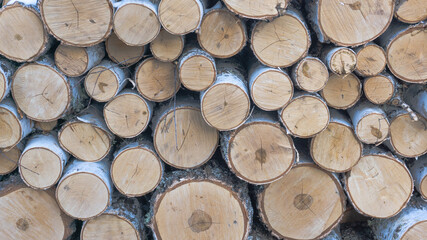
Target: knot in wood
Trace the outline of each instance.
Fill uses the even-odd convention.
[[[211,227],[212,223],[212,219],[210,215],[205,212],[201,210],[195,210],[192,214],[190,218],[188,219],[188,223],[192,231],[198,233],[208,230]]]
[[[300,210],[304,210],[309,209],[313,202],[313,199],[311,195],[307,194],[298,194],[294,199],[294,201],[293,202],[295,207]]]
[[[20,218],[16,223],[16,225],[19,230],[26,231],[29,227],[29,223],[26,219],[22,218]]]

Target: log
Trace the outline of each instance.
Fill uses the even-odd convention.
[[[125,89],[119,93],[119,94],[106,104],[104,106],[103,113],[106,124],[110,131],[116,135],[123,138],[132,138],[137,136],[147,129],[153,113],[153,103],[145,99],[138,94],[136,90],[129,89]]]
[[[7,97],[8,97],[11,89],[11,83],[12,77],[16,70],[16,66],[13,62],[6,59],[0,56],[0,102]]]
[[[402,210],[402,212],[395,216],[391,218],[385,219],[373,219],[370,223],[373,232],[378,239],[390,240],[395,239],[425,239],[427,236],[427,216],[425,213],[427,210],[427,204],[419,198],[413,197],[411,201],[406,208]]]
[[[2,226],[0,229],[0,236],[4,239],[58,239],[69,240],[76,229],[73,219],[62,213],[55,199],[54,192],[54,188],[46,191],[35,190],[26,186],[19,177],[19,174],[14,174],[0,183],[0,217],[0,222],[2,222]]]
[[[379,39],[380,45],[386,50],[387,58],[387,65],[389,69],[393,74],[395,76],[405,82],[422,84],[427,82],[427,63],[424,56],[427,56],[427,49],[423,45],[427,36],[427,23],[422,23],[410,26],[395,21]]]
[[[368,144],[378,144],[384,141],[388,137],[389,131],[389,122],[386,114],[384,110],[378,106],[371,103],[365,100],[361,100],[353,107],[348,109],[347,111],[352,121],[354,128],[355,133],[358,139],[362,142]]]
[[[197,169],[189,171],[178,171],[172,172],[163,179],[156,191],[151,198],[150,225],[154,234],[154,239],[170,240],[175,239],[212,239],[216,238],[225,239],[242,240],[247,239],[252,223],[253,210],[251,204],[248,194],[247,184],[235,178],[216,166],[212,166],[208,165],[202,169]]]
[[[309,138],[323,131],[328,125],[330,117],[329,110],[325,102],[318,94],[314,93],[295,92],[293,99],[282,109],[278,111],[280,120],[286,128],[289,134],[296,137],[303,138]]]
[[[324,63],[318,58],[310,56],[307,56],[300,61],[292,67],[291,74],[294,85],[299,89],[304,91],[311,92],[317,92],[323,89],[326,85],[329,78],[329,74],[328,69]]]
[[[205,90],[212,85],[216,78],[216,66],[215,59],[208,53],[201,49],[197,45],[188,45],[179,59],[177,65],[179,78],[184,87],[192,91],[201,91]]]
[[[0,176],[2,175],[6,175],[12,172],[17,168],[20,156],[24,147],[24,145],[23,144],[19,144],[14,147],[8,151],[0,150]]]
[[[60,130],[58,134],[59,143],[63,149],[78,159],[83,161],[94,162],[99,161],[106,157],[110,151],[112,146],[113,136],[108,129],[104,120],[99,110],[92,106],[83,111],[73,119],[65,123]]]
[[[109,174],[110,170],[110,159],[106,158],[98,162],[86,162],[75,159],[71,159],[69,164],[66,167],[63,175],[57,186],[56,193],[56,199],[62,211],[66,214],[76,219],[83,220],[87,220],[99,216],[111,205],[112,199],[113,185]]]
[[[214,57],[219,58],[229,58],[239,53],[247,43],[246,23],[224,7],[219,3],[207,11],[197,32],[197,36],[199,44],[203,49]]]
[[[358,163],[348,172],[344,181],[346,191],[350,201],[355,209],[360,213],[366,216],[377,218],[389,218],[399,213],[407,204],[412,194],[413,188],[413,180],[409,171],[403,162],[390,153],[378,148],[370,146],[365,146],[362,157]]]
[[[50,47],[52,43],[40,17],[39,10],[37,6],[37,0],[11,0],[6,3],[0,11],[0,22],[2,23],[0,26],[0,54],[16,62],[22,62],[33,61],[45,53]]]
[[[128,197],[140,197],[154,190],[157,186],[162,178],[164,167],[155,150],[152,141],[145,137],[139,137],[139,138],[124,144],[114,153],[114,159],[111,166],[111,178],[114,185],[120,193]]]
[[[10,149],[14,147],[23,139],[33,131],[33,127],[34,123],[26,117],[21,115],[12,99],[10,98],[5,98],[0,104],[0,130],[1,128],[0,137],[0,149],[3,151]]]
[[[44,133],[48,133],[52,131],[53,129],[57,127],[58,122],[56,119],[55,121],[49,122],[35,122],[34,125],[35,129],[43,132]]]
[[[144,55],[146,50],[146,46],[129,46],[122,42],[116,35],[117,34],[112,33],[105,42],[105,47],[109,58],[114,62],[123,66],[127,66],[128,67],[138,62]]]
[[[179,35],[175,35],[171,34],[164,29],[162,29],[156,38],[150,44],[150,50],[153,56],[158,60],[164,62],[172,62],[179,58],[182,53],[184,48],[184,44],[185,40],[183,36]]]
[[[384,49],[373,42],[370,42],[365,44],[354,49],[354,51],[356,54],[356,61],[355,72],[359,75],[364,77],[368,77],[375,76],[381,73],[385,69],[386,65],[386,55]]]
[[[158,8],[158,0],[127,0],[114,3],[113,5],[115,9],[113,20],[113,28],[117,37],[127,45],[132,46],[142,46],[151,42],[156,38],[160,31],[161,27],[157,14]]]
[[[331,172],[337,172],[337,173],[349,171],[361,158],[363,146],[359,141],[354,133],[353,126],[347,116],[340,112],[334,109],[330,109],[330,121],[328,127],[322,132],[312,138],[310,148],[310,153],[314,162],[322,168]]]
[[[426,119],[427,119],[427,87],[424,85],[417,85],[413,84],[405,91],[404,98],[405,102],[407,102],[411,108]]]
[[[394,0],[362,0],[350,2],[337,1],[333,0],[311,0],[305,5],[307,9],[309,19],[311,24],[317,35],[319,41],[323,43],[330,41],[340,46],[355,46],[364,44],[373,40],[382,34],[389,26],[394,14]]]
[[[287,134],[285,129],[281,127],[277,117],[271,113],[255,111],[251,117],[241,126],[237,130],[230,132],[223,132],[221,135],[221,152],[231,171],[236,174],[239,178],[253,184],[264,184],[274,182],[288,173],[292,166],[296,157],[296,153],[292,138]]]
[[[21,178],[30,188],[46,190],[50,188],[58,182],[62,175],[65,166],[70,155],[61,148],[55,133],[54,132],[50,134],[35,134],[29,138],[19,160],[19,170]]]
[[[321,58],[325,64],[334,74],[341,75],[347,75],[353,72],[356,68],[357,59],[356,54],[352,49],[343,47],[326,46],[321,55]]]
[[[328,81],[324,89],[319,92],[329,106],[338,109],[347,109],[353,106],[357,103],[361,96],[362,90],[362,85],[358,77],[351,73],[347,75],[338,75],[333,73],[329,75]]]
[[[82,240],[111,239],[120,239],[135,240],[146,239],[143,222],[143,217],[140,204],[136,198],[124,198],[114,194],[111,207],[110,205],[103,214],[93,219],[88,220],[83,223],[80,238]]]
[[[108,60],[104,60],[89,71],[85,78],[84,83],[85,89],[89,96],[99,102],[107,102],[111,100],[126,86],[127,80],[130,76],[130,72],[126,69],[121,68],[116,64]]]
[[[288,67],[294,64],[307,55],[311,43],[311,39],[309,31],[304,19],[301,13],[295,9],[288,7],[284,14],[270,22],[261,21],[256,23],[252,29],[251,40],[251,49],[259,61],[268,66],[273,67]]]
[[[391,74],[385,73],[381,73],[381,74],[371,77],[364,79],[363,89],[365,97],[371,102],[379,105],[387,103],[391,101],[398,91],[399,85],[397,81]]]
[[[39,3],[40,12],[44,23],[50,34],[52,35],[63,44],[82,47],[87,47],[95,45],[105,40],[110,35],[112,27],[113,9],[111,2],[108,0],[75,0],[71,1],[67,0],[40,0]]]
[[[261,192],[257,194],[258,206],[262,220],[273,235],[279,238],[296,239],[318,239],[324,237],[329,234],[334,227],[338,224],[345,210],[345,195],[338,179],[330,173],[319,168],[305,155],[301,155],[298,163],[293,167],[289,173],[277,181],[265,186]]]
[[[91,47],[86,48],[80,47],[76,47],[60,44],[56,49],[54,55],[55,64],[66,76],[71,77],[79,77],[87,72],[95,66],[99,64],[104,57],[105,53],[104,44],[98,44]]]
[[[292,98],[293,94],[293,85],[291,80],[288,74],[284,71],[280,69],[276,68],[267,67],[256,61],[252,65],[249,70],[249,85],[250,95],[252,100],[256,106],[263,110],[268,111],[274,111],[284,107]]]
[[[217,62],[217,78],[211,87],[200,93],[201,109],[202,114],[207,124],[221,131],[232,130],[244,123],[250,112],[250,98],[246,80],[243,74],[244,71],[239,63],[233,59],[225,59]]]
[[[426,9],[427,3],[425,0],[413,1],[407,1],[397,0],[396,3],[394,16],[399,20],[406,23],[413,24],[424,20],[427,19],[427,13]]]
[[[281,14],[287,7],[290,1],[288,0],[229,0],[223,0],[224,4],[226,5],[229,10],[243,17],[253,19],[270,19],[275,17]]]
[[[427,200],[427,155],[425,155],[415,160],[413,164],[410,168],[410,170],[414,180],[415,187],[417,190],[421,195],[424,200]]]
[[[208,125],[203,119],[200,109],[200,104],[195,100],[188,97],[184,98],[178,97],[174,104],[165,104],[156,110],[156,115],[153,119],[153,140],[154,146],[161,159],[173,167],[183,169],[199,167],[208,161],[212,156],[217,148],[219,135],[218,131],[214,128]]]
[[[172,63],[168,62],[162,62],[152,57],[150,57],[142,61],[136,68],[135,73],[135,77],[136,87],[138,91],[144,98],[154,102],[162,102],[168,100],[174,96],[179,89],[181,85],[177,76],[176,75],[176,65]]]

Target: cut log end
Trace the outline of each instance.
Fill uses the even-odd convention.
[[[341,75],[345,75],[349,74],[355,70],[356,68],[356,64],[357,60],[356,55],[354,51],[348,48],[341,48],[334,53],[333,53],[328,63],[330,70],[336,74]]]
[[[327,83],[325,87],[321,92],[322,96],[329,106],[338,109],[345,109],[349,108],[357,103],[361,96],[361,89],[362,87],[359,79],[353,74],[346,75],[342,76],[335,74],[331,74]]]
[[[386,63],[386,57],[384,49],[379,46],[375,44],[370,44],[361,48],[357,53],[356,60],[356,64],[355,71],[359,74],[363,76],[374,76],[380,73],[385,69]]]
[[[129,220],[113,214],[103,214],[100,216],[92,219],[85,223],[82,229],[81,238],[79,239],[85,240],[108,239],[117,239],[136,240],[140,240],[139,234],[135,228]]]
[[[112,61],[121,65],[128,66],[132,65],[138,62],[144,55],[146,46],[129,46],[124,43],[118,38],[116,34],[112,33],[106,41],[105,44],[106,51],[109,57]]]
[[[105,66],[98,66],[93,68],[92,68],[86,76],[84,83],[85,89],[89,96],[99,102],[107,102],[113,99],[120,90],[120,84],[121,80],[118,75],[114,71],[114,69],[111,69]]]
[[[159,19],[162,25],[166,30],[172,34],[177,35],[183,35],[192,32],[198,28],[203,17],[204,9],[203,4],[201,0],[162,0],[159,4],[158,13],[159,11]]]
[[[170,33],[163,29],[162,29],[154,41],[150,43],[150,50],[154,57],[160,61],[167,62],[171,62],[176,60],[181,54],[183,50],[184,46],[184,39],[182,36],[170,34]]]
[[[412,24],[417,23],[423,20],[427,19],[427,1],[425,0],[420,0],[416,1],[397,1],[395,8],[395,14],[396,18],[403,22]]]
[[[206,89],[213,84],[216,78],[216,69],[214,59],[201,55],[195,55],[187,58],[180,63],[179,71],[178,73],[182,84],[188,89],[194,91],[202,91]]]
[[[0,175],[4,175],[8,174],[12,172],[17,168],[19,159],[21,155],[21,151],[20,147],[16,146],[10,150],[6,152],[7,151],[1,151],[0,149]]]
[[[1,131],[0,136],[0,148],[9,148],[14,146],[18,144],[22,137],[21,135],[23,130],[21,125],[16,115],[14,114],[8,109],[0,106],[0,127]]]
[[[56,119],[55,121],[49,122],[35,122],[35,128],[43,132],[51,132],[57,126],[58,122]]]
[[[62,72],[68,76],[72,77],[76,77],[84,74],[87,70],[89,62],[89,57],[87,53],[84,48],[70,46],[61,44],[55,51],[54,58],[55,56],[55,64]]]
[[[355,127],[356,134],[360,141],[367,144],[373,144],[380,143],[385,140],[388,136],[389,130],[389,123],[385,115],[376,113],[372,113],[366,115],[360,119]]]
[[[297,87],[305,91],[310,92],[316,92],[322,90],[326,86],[329,76],[328,70],[324,63],[317,58],[311,57],[306,57],[299,62],[294,68],[292,74]]]
[[[382,75],[379,75],[365,79],[363,87],[364,93],[367,99],[371,102],[375,104],[383,104],[387,102],[392,98],[395,91],[395,87],[393,82],[387,77]]]
[[[250,0],[225,0],[224,3],[229,10],[239,15],[247,18],[256,19],[267,19],[275,17],[282,13],[287,7],[290,1],[286,0],[254,0],[256,1]]]

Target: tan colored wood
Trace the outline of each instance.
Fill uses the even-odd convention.
[[[44,132],[49,132],[53,130],[55,128],[56,128],[58,122],[56,119],[55,121],[49,122],[35,122],[35,128]]]
[[[156,38],[150,44],[150,50],[154,57],[160,61],[167,62],[171,62],[176,60],[181,54],[183,50],[184,46],[184,40],[183,36],[177,35],[173,35],[166,31],[167,30],[162,29]]]
[[[321,57],[329,69],[334,73],[340,75],[346,75],[352,73],[356,68],[356,61],[357,63],[356,53],[352,49],[344,47],[339,47],[329,46],[324,49]]]
[[[18,2],[13,3],[3,7],[0,11],[0,54],[10,59],[18,62],[33,61],[46,51],[48,47],[48,35],[41,20],[38,11],[34,7],[37,3],[37,1],[33,0],[31,1],[24,1],[28,4],[27,8],[25,4]]]
[[[276,237],[291,239],[318,239],[327,235],[338,223],[342,216],[345,209],[345,196],[338,180],[329,173],[319,168],[312,163],[298,165],[282,178],[277,181],[266,186],[265,190],[258,196],[258,207],[261,213],[262,220],[273,233]]]
[[[146,59],[137,66],[135,76],[136,86],[140,94],[145,98],[151,101],[158,102],[165,101],[173,97],[179,89],[181,85],[177,76],[175,76],[176,67],[174,63],[162,62],[152,57],[147,59]]]
[[[361,96],[362,85],[360,81],[356,75],[352,74],[342,76],[333,73],[329,75],[329,79],[324,89],[320,92],[322,96],[329,106],[338,109],[346,109],[352,106],[357,103]]]
[[[126,220],[114,215],[104,214],[92,220],[91,220],[86,224],[84,229],[82,230],[81,239],[86,240],[91,240],[100,239],[111,240],[115,239],[120,240],[139,240],[138,236],[133,226]]]
[[[243,17],[255,19],[267,19],[272,18],[278,16],[281,12],[287,8],[289,0],[224,0],[224,4],[233,12]]]
[[[8,174],[12,172],[17,168],[19,159],[21,154],[21,150],[20,147],[16,146],[11,149],[12,150],[6,151],[0,151],[0,175],[4,175]]]
[[[398,0],[396,1],[395,12],[395,17],[401,21],[407,23],[416,23],[420,21],[425,20],[427,17],[427,1],[425,0]]]
[[[204,11],[204,6],[203,0],[161,0],[158,7],[158,11],[159,19],[164,29],[165,29],[172,34],[177,35],[184,35],[188,33],[192,32],[198,28],[203,17]]]
[[[373,113],[368,115],[367,115],[361,119],[355,128],[356,128],[356,134],[361,141],[368,144],[375,144],[381,142],[388,137],[389,129],[389,124],[387,118],[381,114]]]
[[[371,77],[364,80],[363,88],[364,92],[364,94],[369,101],[375,104],[383,104],[389,101],[393,96],[396,89],[395,88],[394,84],[391,79],[383,75],[376,75],[378,76]]]
[[[17,145],[21,139],[21,131],[22,131],[20,123],[16,116],[10,111],[7,109],[0,106],[0,127],[1,131],[0,136],[0,148],[6,148]]]
[[[375,44],[367,44],[356,51],[357,55],[356,56],[356,64],[355,71],[362,76],[373,76],[377,75],[382,72],[385,68],[386,64],[386,57],[385,52],[383,48]]]
[[[60,41],[65,44],[69,45],[85,47],[94,45],[103,41],[111,32],[112,27],[113,9],[111,2],[108,0],[75,0],[71,1],[67,0],[41,0],[39,5],[43,21],[51,34]]]
[[[198,42],[203,49],[214,57],[219,58],[228,58],[233,56],[240,52],[246,44],[247,38],[245,23],[232,13],[224,8],[210,10],[204,17],[197,33],[198,35]]]
[[[323,100],[319,97],[315,95],[301,94],[294,96],[293,100],[281,110],[279,112],[280,119],[290,133],[292,135],[297,137],[306,138],[311,137],[319,133],[325,129],[328,125],[329,121],[329,112],[328,108]]]
[[[325,87],[329,77],[328,69],[325,65],[320,59],[312,57],[304,57],[298,64],[294,65],[292,71],[292,75],[295,86],[302,90],[309,92],[316,92],[321,90]]]
[[[122,42],[116,35],[117,34],[112,33],[108,38],[105,43],[106,51],[110,59],[114,62],[122,65],[129,66],[134,64],[138,62],[144,55],[146,47],[144,46],[129,46]]]
[[[382,154],[365,154],[358,163],[350,171],[346,180],[346,189],[351,202],[356,209],[363,214],[371,217],[380,218],[387,218],[395,215],[402,210],[408,202],[413,190],[413,181],[408,169],[398,160],[390,156]]]
[[[88,56],[84,48],[65,45],[60,44],[55,52],[55,63],[58,68],[65,74],[69,76],[79,76],[85,72],[87,67],[88,61]]]
[[[302,58],[306,56],[311,43],[310,36],[306,26],[301,15],[294,10],[286,11],[284,14],[270,22],[258,22],[254,27],[252,31],[251,42],[251,48],[259,61],[268,66],[273,67],[288,67],[294,64]]]
[[[401,239],[404,240],[421,240],[427,238],[427,220],[426,220],[424,221],[423,221],[413,225],[402,237]]]

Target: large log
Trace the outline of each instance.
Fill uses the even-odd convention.
[[[60,41],[64,44],[82,47],[86,47],[95,45],[105,40],[111,32],[113,15],[113,8],[110,0],[75,0],[71,1],[67,0],[41,0],[39,3],[40,11],[43,21],[50,34]]]
[[[124,43],[117,37],[115,33],[112,33],[105,42],[105,47],[109,58],[114,62],[123,66],[127,66],[128,67],[138,62],[144,55],[146,50],[146,46],[129,46]]]
[[[12,77],[16,70],[16,66],[13,62],[6,59],[0,56],[0,102],[8,96],[10,92],[11,88],[11,83]]]
[[[371,102],[379,105],[384,104],[390,102],[393,104],[391,100],[392,100],[397,93],[400,87],[396,79],[390,74],[384,72],[380,74],[372,77],[367,78],[364,80],[363,89],[365,97]]]
[[[73,219],[62,213],[55,199],[54,192],[54,188],[46,191],[36,190],[27,187],[21,180],[18,174],[14,174],[0,183],[0,221],[3,225],[0,229],[0,235],[2,239],[22,239],[71,240],[72,235],[76,229]]]
[[[237,130],[230,132],[223,132],[221,136],[221,152],[228,165],[232,172],[242,179],[253,184],[264,184],[273,182],[282,177],[290,170],[296,157],[296,153],[292,139],[281,126],[276,116],[271,113],[257,111],[241,126]]]
[[[325,87],[320,93],[329,106],[338,109],[347,109],[353,106],[357,103],[361,96],[362,90],[362,85],[358,77],[351,73],[347,75],[338,75],[333,73],[329,75],[329,79]]]
[[[231,11],[241,16],[246,18],[257,19],[270,19],[279,15],[284,12],[287,7],[290,0],[231,0],[225,0],[223,1],[227,8]]]
[[[183,51],[184,47],[184,43],[185,41],[184,36],[178,35],[174,35],[168,32],[164,29],[162,29],[156,38],[150,44],[150,50],[153,56],[158,60],[164,62],[172,62],[179,58]]]
[[[14,61],[20,62],[33,61],[46,52],[51,47],[51,42],[42,22],[37,4],[37,0],[12,0],[2,6],[4,7],[0,11],[0,40],[0,54]]]
[[[353,72],[356,68],[357,59],[356,54],[351,48],[342,47],[328,46],[323,49],[322,55],[321,53],[321,58],[325,64],[334,74],[341,75],[347,75]]]
[[[8,174],[12,172],[17,168],[20,156],[24,147],[24,145],[23,144],[19,144],[14,147],[8,151],[0,150],[0,175],[4,175]]]
[[[293,82],[298,89],[309,92],[316,92],[322,90],[326,85],[329,78],[329,74],[328,69],[323,62],[319,59],[311,56],[307,56],[300,61],[292,67],[291,74]]]
[[[427,1],[425,0],[406,1],[404,0],[396,0],[395,13],[395,17],[399,20],[403,22],[413,24],[424,20],[427,19]]]
[[[427,155],[425,155],[415,160],[412,166],[410,166],[410,170],[414,180],[415,187],[425,201],[427,201]]]
[[[381,73],[385,69],[386,65],[386,55],[384,49],[376,44],[371,42],[358,47],[354,50],[356,54],[356,61],[355,72],[361,76],[366,77],[371,76],[375,76]]]

